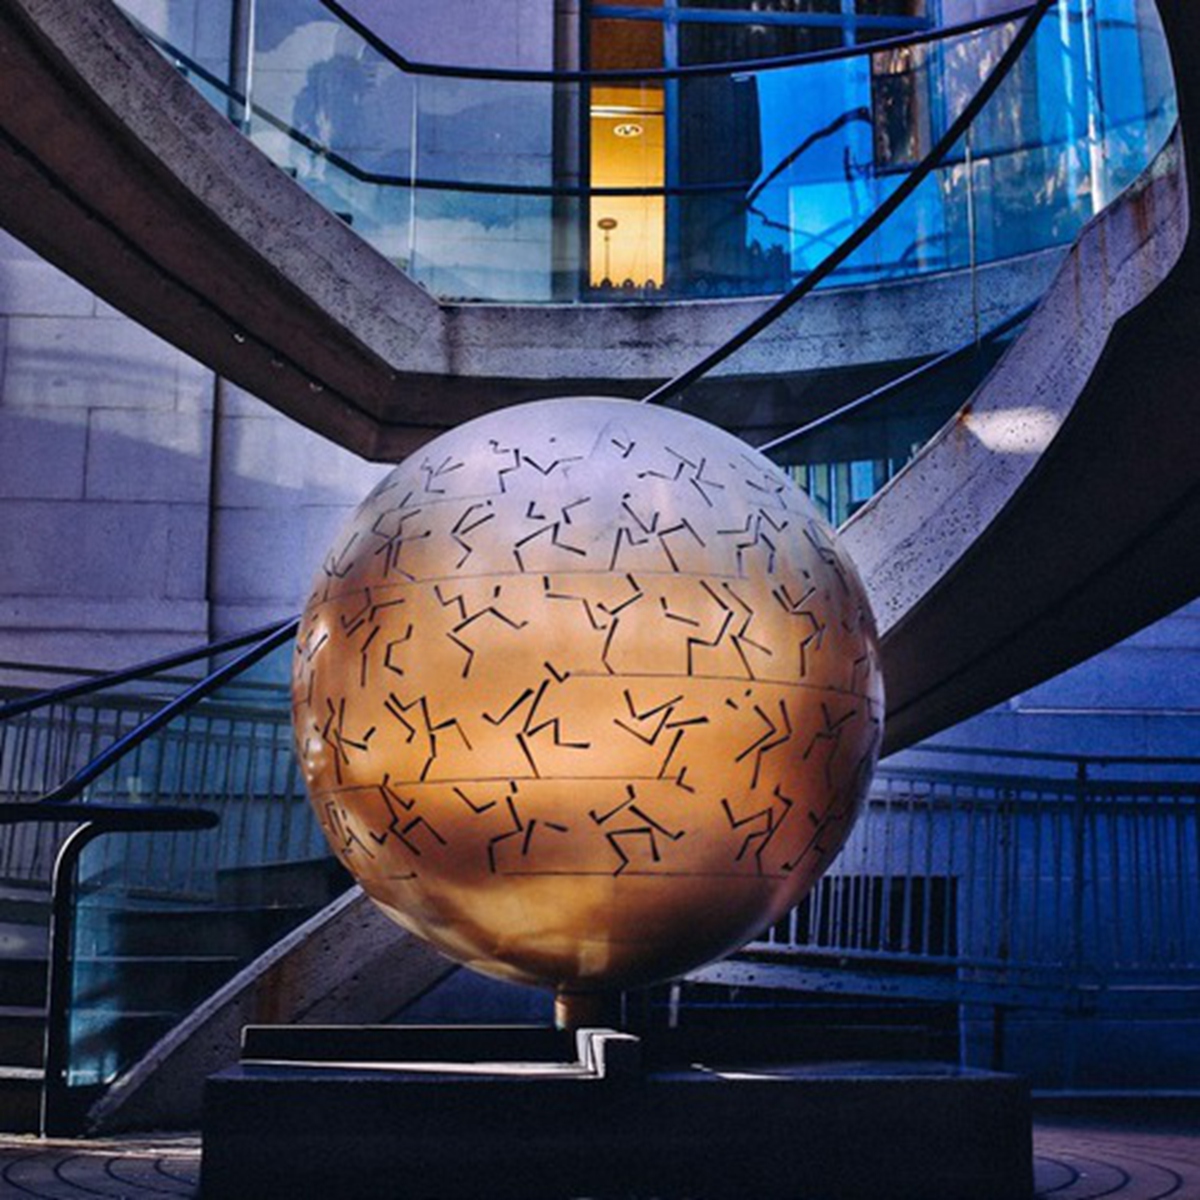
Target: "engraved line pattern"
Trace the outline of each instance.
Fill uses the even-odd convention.
[[[856,812],[881,743],[882,695],[872,618],[832,536],[788,479],[752,453],[692,431],[660,437],[655,424],[679,415],[635,411],[602,428],[456,430],[382,480],[322,563],[296,646],[293,705],[304,770],[335,853],[373,877],[413,886],[450,855],[469,854],[488,875],[738,875],[764,880],[806,879],[837,850]]]

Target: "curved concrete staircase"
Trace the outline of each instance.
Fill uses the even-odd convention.
[[[1200,193],[1200,7],[1191,0],[1157,0],[1173,54],[1181,114],[1180,133],[1139,184],[1086,228],[1027,327],[962,411],[844,530],[881,619],[889,709],[886,749],[898,750],[1054,674],[1160,617],[1200,591],[1200,440],[1194,438],[1190,391],[1200,371],[1200,239],[1188,215],[1188,197]],[[496,330],[477,323],[469,373],[457,372],[456,346],[469,340],[440,307],[262,160],[125,26],[106,0],[79,7],[61,0],[4,0],[0,5],[0,220],[101,294],[237,381],[346,445],[377,457],[405,452],[441,425],[535,392],[539,373]],[[543,341],[565,319],[546,313],[527,317]],[[557,392],[590,389],[596,379],[554,380]],[[737,324],[728,313],[716,316],[701,341]],[[87,149],[111,144],[115,155],[89,164]],[[258,238],[267,225],[287,227],[286,237]],[[643,358],[626,376],[656,375]],[[498,353],[488,366],[487,337]]]

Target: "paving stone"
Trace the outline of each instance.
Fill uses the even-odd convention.
[[[1164,1124],[1161,1129],[1138,1121],[1094,1120],[1038,1121],[1035,1127],[1035,1171],[1037,1200],[1160,1200],[1166,1196],[1186,1200],[1200,1196],[1200,1128]],[[0,1136],[0,1200],[32,1197],[41,1200],[81,1200],[85,1197],[109,1197],[124,1200],[198,1196],[200,1141],[199,1136],[159,1134],[99,1140],[41,1139],[31,1136]],[[886,1200],[886,1187],[881,1185],[880,1200]]]

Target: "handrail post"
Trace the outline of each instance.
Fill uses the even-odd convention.
[[[40,1131],[43,1136],[65,1135],[76,1131],[67,1109],[67,1098],[70,1045],[70,1029],[69,1025],[75,926],[75,875],[81,853],[92,840],[105,831],[101,825],[90,821],[81,824],[67,836],[59,849],[53,868],[46,1001],[46,1019],[44,1049],[44,1080],[40,1116]]]
[[[230,26],[230,59],[229,82],[233,95],[229,97],[229,118],[244,133],[249,134],[252,110],[252,93],[254,69],[256,18],[256,0],[233,0]]]
[[[1072,817],[1071,959],[1070,975],[1065,985],[1064,1019],[1068,1022],[1065,1041],[1066,1054],[1064,1070],[1066,1088],[1075,1086],[1080,1031],[1078,1025],[1080,1010],[1079,999],[1085,961],[1085,936],[1084,932],[1086,831],[1089,774],[1087,760],[1082,758],[1076,762],[1075,793]]]

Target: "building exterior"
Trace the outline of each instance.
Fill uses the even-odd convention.
[[[550,85],[537,71],[688,68],[831,49],[1000,12],[989,0],[818,0],[805,4],[494,0],[484,38],[475,0],[429,5],[357,3],[353,13],[411,61],[532,71],[532,78],[404,77],[317,3],[246,0],[228,6],[131,0],[125,6],[272,159],[429,291],[446,300],[521,305],[698,304],[782,291],[809,269],[839,230],[883,199],[949,124],[975,76],[951,51],[939,57],[901,49],[793,69]],[[14,664],[102,669],[244,630],[298,611],[318,562],[342,521],[385,471],[311,432],[149,333],[6,234],[0,238],[0,658]],[[1037,294],[1077,229],[1138,173],[1174,120],[1169,72],[1149,41],[1121,40],[1151,23],[1151,0],[1080,0],[1051,31],[1066,59],[1043,49],[1013,85],[1025,106],[987,124],[890,229],[867,244],[833,282],[887,321],[893,349],[835,384],[842,395],[927,354],[930,323],[980,335],[980,278],[1009,312]],[[1194,603],[1084,664],[942,734],[939,742],[993,750],[1174,757],[1194,755],[1200,714],[1200,605]],[[840,521],[889,479],[962,399],[953,391],[796,451],[787,463]],[[763,428],[786,428],[789,399],[817,413],[826,373],[795,339],[801,368],[774,398]],[[929,832],[930,858],[908,876],[952,876],[957,817]],[[1025,217],[1016,183],[1058,150],[1037,218]],[[862,880],[903,874],[884,864],[880,829],[869,825],[855,870]],[[978,1061],[993,1038],[992,1013],[964,1010],[963,1044]],[[910,331],[902,323],[908,299],[920,287],[946,289]],[[832,879],[824,898],[834,909],[860,885]],[[48,678],[7,664],[3,677],[18,687]],[[1077,96],[1064,61],[1074,62],[1094,90]],[[750,412],[740,398],[760,380],[753,372],[723,411]],[[974,798],[961,813],[990,812],[994,797]],[[1181,889],[1195,876],[1187,862],[1169,874]],[[1058,1035],[1054,1023],[1031,1036],[1043,1046]],[[917,754],[894,767],[931,765]],[[933,912],[934,883],[921,901]]]
[[[300,429],[139,328],[8,237],[4,243],[2,418],[4,422],[5,658],[92,667],[128,661],[133,632],[146,653],[210,635],[228,634],[297,609],[320,550],[381,471]],[[755,213],[759,231],[697,237],[712,253],[789,261],[773,282],[738,267],[726,279],[736,291],[785,287],[803,268],[821,210],[805,204],[813,188],[825,188],[838,220],[864,198],[818,181],[837,169],[795,160],[763,143],[797,131],[772,113],[797,107],[788,90],[811,86],[845,108],[825,115],[863,132],[827,140],[826,154],[901,169],[928,141],[935,124],[921,95],[955,95],[954,81],[934,91],[887,54],[868,58],[872,78],[859,83],[841,63],[764,73],[758,81],[684,77],[655,84],[659,117],[678,126],[669,156],[647,119],[643,133],[622,139],[612,133],[629,107],[598,91],[590,96],[590,154],[562,147],[550,101],[540,116],[528,106],[554,91],[535,80],[485,83],[429,78],[409,87],[321,9],[261,0],[243,5],[129,4],[126,8],[212,77],[236,83],[252,70],[251,101],[371,170],[393,170],[414,153],[409,134],[426,132],[416,168],[419,177],[491,179],[501,197],[517,166],[554,182],[591,158],[592,212],[567,214],[576,230],[653,198],[604,195],[610,183],[630,183],[600,147],[610,137],[658,157],[636,186],[692,185],[715,172],[733,184],[772,174],[785,186],[762,189],[762,202],[805,209],[810,226],[787,235],[783,211]],[[524,1],[500,7],[487,40],[464,36],[471,22],[456,10],[430,14],[360,0],[355,13],[411,60],[541,70],[585,64],[596,69],[673,67],[801,53],[977,17],[987,5],[924,6],[923,0],[886,5],[730,6],[651,5],[639,10]],[[1194,618],[1184,612],[1104,657],[981,719],[965,737],[1026,747],[1185,752],[1196,703],[1189,663]],[[903,463],[915,439],[943,417],[936,411],[857,431],[850,444],[798,449],[802,482],[841,520]],[[1096,12],[1084,3],[1072,28],[1079,59],[1108,54],[1093,67],[1113,99],[1099,108],[1113,131],[1102,147],[1135,160],[1129,128],[1140,110],[1158,130],[1170,77],[1148,38],[1132,56],[1124,42],[1100,39]],[[404,187],[416,217],[407,234],[431,246],[445,235],[462,257],[478,242],[507,262],[520,257],[520,228],[481,213],[498,196]],[[1071,81],[1045,52],[1039,74],[1020,83],[1037,100],[1021,129],[1046,145],[1070,132],[1052,123],[1075,120],[1082,132],[1075,190],[1093,207],[1123,176],[1101,179],[1086,159],[1096,113],[1064,104]],[[988,225],[1002,241],[976,254],[1025,259],[1030,245],[1053,243],[1055,229],[1016,222],[1028,244],[1012,243],[1013,223],[996,218]],[[657,234],[630,238],[630,247],[688,242],[700,218],[659,212]],[[304,150],[260,117],[250,117],[249,134],[280,161]],[[597,274],[602,240],[573,260],[578,284],[612,300]],[[682,297],[704,291],[688,251],[675,250],[679,282],[656,282]],[[929,227],[932,200],[899,215],[900,238]],[[1121,0],[1121,11],[1102,14],[1106,27],[1148,18],[1146,1]],[[415,207],[437,196],[459,224],[445,228]],[[711,129],[710,110],[745,126],[736,136]],[[717,147],[754,147],[753,161],[739,167]],[[301,179],[322,169],[317,155],[291,166]],[[943,187],[940,221],[963,217]],[[538,255],[556,254],[554,241],[537,230]],[[979,206],[998,203],[1001,192],[979,186]],[[477,259],[481,296],[497,285]],[[844,282],[870,282],[864,259]],[[542,299],[562,289],[545,270]],[[420,279],[437,293],[442,265]],[[911,267],[936,277],[944,259]],[[967,253],[941,241],[952,265]],[[904,85],[885,82],[884,69],[901,71]],[[352,61],[360,65],[356,84],[342,78]],[[829,124],[805,106],[803,123]],[[749,110],[727,99],[755,95]],[[913,354],[924,352],[923,336],[914,331]],[[887,353],[904,360],[902,338]],[[512,154],[518,132],[528,153]],[[1159,676],[1165,659],[1182,665]],[[550,206],[581,200],[546,197]]]

